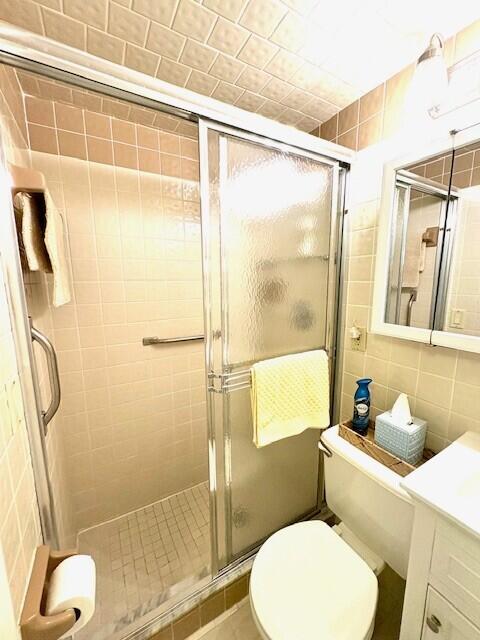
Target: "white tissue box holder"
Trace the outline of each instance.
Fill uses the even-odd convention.
[[[375,423],[375,442],[382,448],[412,465],[418,463],[422,458],[426,435],[427,425],[427,421],[412,416],[413,424],[398,424],[392,417],[391,412],[386,412],[377,416]]]

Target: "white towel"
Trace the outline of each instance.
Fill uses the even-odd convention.
[[[32,271],[42,271],[48,273],[52,273],[52,268],[51,261],[46,248],[44,237],[46,224],[45,207],[43,194],[39,193],[30,194],[26,193],[18,193],[15,197],[15,205],[17,209],[21,211],[22,219],[22,237],[28,268]]]
[[[50,259],[52,267],[54,284],[53,293],[53,306],[58,307],[71,301],[71,289],[69,271],[65,239],[65,232],[63,219],[54,204],[47,189],[44,194],[46,210],[46,220],[45,243]]]

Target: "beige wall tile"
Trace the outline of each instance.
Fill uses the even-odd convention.
[[[361,97],[359,111],[359,122],[363,122],[383,110],[385,93],[385,83],[380,85]]]
[[[87,160],[86,141],[85,135],[59,130],[58,133],[58,142],[60,155],[68,156],[73,158],[77,158]]]
[[[112,139],[112,130],[110,118],[101,114],[85,111],[84,118],[85,116],[85,121],[86,133],[92,136],[108,139]]]
[[[83,134],[85,130],[84,118],[82,109],[60,103],[55,103],[55,109],[56,125],[58,129]]]
[[[30,96],[25,96],[25,104],[27,119],[29,122],[50,127],[54,127],[55,125],[53,103],[50,101],[43,100]]]
[[[28,124],[28,130],[29,140],[31,149],[35,151],[41,151],[46,153],[57,154],[58,152],[57,131],[53,128],[40,126],[33,124]]]
[[[382,136],[383,118],[381,113],[378,113],[360,124],[358,128],[358,134],[357,149],[360,150],[377,143],[381,140]]]
[[[89,161],[112,165],[113,163],[113,147],[111,141],[93,137],[87,136],[86,140],[87,142],[87,152]]]
[[[338,113],[322,124],[320,132],[321,137],[327,140],[332,141],[337,137],[338,133]]]
[[[338,144],[342,145],[349,148],[353,150],[357,150],[357,142],[358,126],[357,128],[352,129],[346,133],[339,135],[337,139]]]
[[[338,136],[353,128],[357,126],[359,122],[359,101],[356,101],[340,112],[338,116]]]

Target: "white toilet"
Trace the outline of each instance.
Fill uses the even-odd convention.
[[[384,560],[402,577],[406,578],[413,514],[413,508],[410,498],[400,486],[401,477],[356,448],[338,435],[338,427],[334,427],[323,433],[323,440],[332,451],[332,458],[325,457],[325,477],[326,497],[329,507],[342,521],[341,526],[332,528],[318,520],[297,523],[275,533],[263,544],[254,561],[250,583],[250,598],[252,613],[260,635],[266,640],[369,640],[373,633],[378,591],[376,575],[382,570]]]

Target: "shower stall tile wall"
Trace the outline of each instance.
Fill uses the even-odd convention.
[[[11,257],[3,241],[5,233],[0,235],[0,256],[4,269],[0,270],[0,392],[0,543],[4,557],[0,564],[5,566],[10,594],[3,587],[0,592],[1,628],[13,608],[13,618],[18,620],[35,548],[41,541],[40,526],[27,433],[21,398],[20,381],[26,373],[16,356],[14,338],[9,311],[9,292],[3,273],[10,273]],[[6,173],[5,162],[15,162],[20,164],[26,160],[26,127],[23,107],[14,73],[11,69],[0,66],[0,134],[2,142],[0,153],[0,174],[4,180]],[[9,202],[1,202],[1,209],[4,216],[8,210]],[[2,229],[6,228],[6,221],[2,220]]]
[[[27,96],[25,101],[32,166],[44,174],[54,200],[66,223],[74,294],[72,303],[56,309],[49,304],[35,310],[37,318],[50,314],[51,334],[57,350],[63,391],[62,406],[53,427],[62,433],[63,455],[71,499],[70,534],[141,507],[206,480],[207,476],[205,393],[202,343],[144,347],[141,339],[146,336],[170,337],[203,334],[197,142],[187,137],[133,123],[58,102]],[[48,277],[29,281],[27,287],[29,303],[51,293]]]

